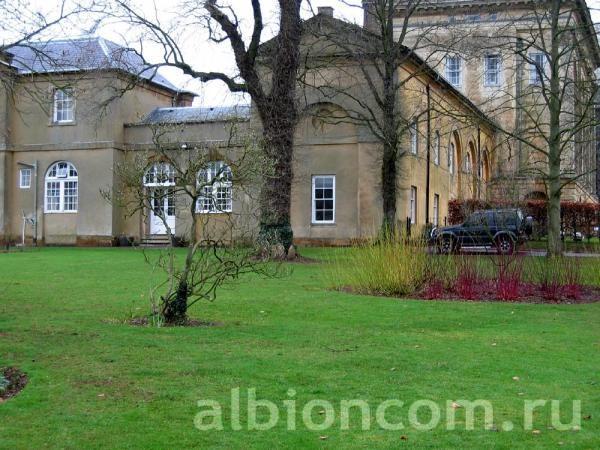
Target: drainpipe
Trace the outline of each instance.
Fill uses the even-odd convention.
[[[482,200],[481,199],[482,173],[481,149],[481,131],[480,126],[478,123],[477,130],[477,135],[478,157],[477,161],[478,167],[477,172],[478,176],[477,183],[477,188],[478,192],[477,193],[478,199]]]
[[[430,170],[431,148],[431,105],[430,90],[430,86],[428,83],[426,86],[427,102],[427,135],[426,139],[427,141],[426,164],[426,188],[425,211],[426,211],[425,220],[426,225],[429,225],[429,214],[430,192]]]

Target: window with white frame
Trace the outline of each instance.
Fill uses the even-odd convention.
[[[453,142],[451,142],[448,148],[448,166],[449,172],[450,174],[454,174],[454,164],[455,146]]]
[[[335,223],[335,175],[317,175],[312,177],[312,223]]]
[[[53,164],[49,169],[46,175],[45,182],[45,213],[73,212],[77,212],[78,208],[78,173],[74,166],[68,162],[62,161]]]
[[[447,56],[445,65],[446,75],[447,80],[454,86],[460,86],[462,81],[461,64],[461,58],[457,55],[452,56]]]
[[[198,187],[202,195],[198,199],[196,207],[196,211],[200,213],[223,213],[232,212],[232,189],[233,177],[231,169],[227,164],[222,161],[213,161],[208,164],[207,167],[201,170],[198,175]]]
[[[486,55],[484,59],[484,86],[496,86],[500,85],[501,75],[501,62],[500,55],[496,54]]]
[[[438,194],[434,194],[433,203],[433,224],[436,228],[439,224],[439,196]]]
[[[440,132],[436,131],[434,136],[433,149],[433,161],[435,165],[439,165],[440,163],[440,149],[441,141]]]
[[[21,168],[19,171],[19,187],[22,189],[29,189],[31,186],[31,182],[32,172],[31,168]]]
[[[69,123],[74,121],[74,114],[75,102],[72,88],[65,88],[63,89],[58,89],[54,91],[53,114],[53,121],[56,123]]]
[[[534,53],[530,53],[529,56],[530,63],[529,78],[529,83],[533,85],[540,85],[542,82],[542,77],[545,72],[546,58],[544,54],[539,52]]]
[[[409,215],[411,222],[412,225],[416,224],[417,214],[417,187],[413,186],[411,186],[410,193]]]
[[[418,154],[418,127],[416,119],[415,121],[411,123],[409,128],[410,140],[411,152],[414,156]]]

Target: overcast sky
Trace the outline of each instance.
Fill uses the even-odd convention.
[[[186,59],[196,70],[207,71],[223,71],[230,74],[237,72],[228,43],[216,44],[207,42],[206,35],[200,27],[181,23],[192,20],[188,17],[182,17],[180,8],[181,0],[131,0],[137,3],[140,11],[152,20],[160,20],[163,25],[174,24],[174,33],[178,35],[178,42],[184,52]],[[183,76],[177,70],[171,69],[162,69],[162,73],[178,85],[200,94],[195,105],[208,106],[229,105],[248,101],[241,96],[230,94],[224,84],[218,81],[201,83]],[[312,16],[320,6],[330,6],[334,8],[335,17],[362,25],[362,9],[355,6],[360,5],[361,0],[304,0],[303,17],[307,18]],[[94,30],[95,33],[121,44],[139,48],[139,35],[125,24],[112,21],[104,24],[101,28]],[[262,0],[264,21],[267,27],[263,35],[263,40],[268,39],[276,29],[277,19],[277,0]],[[233,6],[245,30],[252,29],[252,12],[249,0],[224,0]],[[55,13],[60,0],[26,0],[36,9],[48,14]],[[60,31],[60,37],[71,37],[84,33],[88,25],[80,20]],[[149,61],[159,62],[161,54],[160,49],[151,45],[145,40],[143,51]],[[592,11],[593,18],[596,23],[600,23],[600,0],[588,0],[587,2]]]

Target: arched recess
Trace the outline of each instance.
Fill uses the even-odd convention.
[[[461,172],[462,160],[462,143],[460,135],[457,129],[454,129],[450,135],[450,141],[448,147],[448,167],[450,175],[452,176],[456,175],[457,185],[457,193],[460,197],[462,185],[462,176]]]
[[[465,163],[464,170],[468,177],[470,177],[470,193],[472,198],[476,198],[478,190],[478,177],[477,170],[478,166],[476,146],[472,140],[470,140],[468,146],[468,150],[465,159]]]
[[[482,156],[482,160],[481,164],[482,168],[482,177],[483,181],[487,183],[491,179],[490,158],[488,148],[487,150],[487,146],[483,151]]]
[[[348,111],[338,104],[330,102],[318,102],[307,106],[300,115],[300,119],[296,129],[295,142],[300,145],[307,144],[317,144],[338,143],[355,141],[357,133],[356,128],[356,123],[352,119]]]

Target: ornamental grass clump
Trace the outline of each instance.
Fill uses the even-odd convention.
[[[410,239],[403,235],[396,233],[392,235],[388,235],[361,244],[348,250],[344,258],[334,262],[334,267],[332,274],[337,288],[346,288],[361,293],[394,296],[402,296],[412,294],[421,288],[425,280],[427,260],[425,243],[419,239]]]

